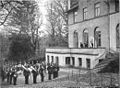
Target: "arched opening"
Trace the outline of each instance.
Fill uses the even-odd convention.
[[[120,32],[119,23],[116,28],[116,47],[119,48],[120,48]]]
[[[83,39],[84,47],[86,47],[87,49],[89,40],[88,35],[88,29],[84,29],[83,34]]]
[[[74,37],[73,35],[74,38],[74,42],[73,40],[74,44],[74,47],[78,47],[78,35],[77,31],[74,31]]]
[[[97,48],[101,46],[101,32],[99,27],[96,27],[94,31],[94,47]]]

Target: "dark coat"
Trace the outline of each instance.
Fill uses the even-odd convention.
[[[53,72],[53,67],[49,66],[47,67],[48,73],[48,74],[52,74]]]
[[[27,70],[24,70],[23,73],[24,76],[29,76],[30,74],[31,73]]]

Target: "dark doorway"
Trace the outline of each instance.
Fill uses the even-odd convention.
[[[89,68],[90,70],[90,63],[91,65],[90,59],[86,59],[86,64],[88,69]]]
[[[65,61],[67,65],[70,65],[70,57],[66,57],[66,60]]]
[[[57,55],[56,60],[56,64],[59,65],[59,59]]]
[[[82,65],[82,58],[78,58],[80,68]]]

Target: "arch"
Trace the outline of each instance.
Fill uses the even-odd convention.
[[[75,29],[73,36],[73,41],[74,39],[73,43],[74,41],[74,47],[78,47],[78,33]]]
[[[88,48],[89,38],[89,34],[88,29],[84,29],[83,32],[83,42],[86,48],[87,46]]]
[[[120,46],[120,31],[119,24],[117,24],[116,29],[116,48],[119,48]]]
[[[94,31],[94,47],[97,48],[101,46],[101,31],[99,27],[96,27]]]

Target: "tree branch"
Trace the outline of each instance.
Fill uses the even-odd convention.
[[[0,26],[4,24],[11,13],[13,9],[13,7],[8,13],[3,22],[0,22]]]

